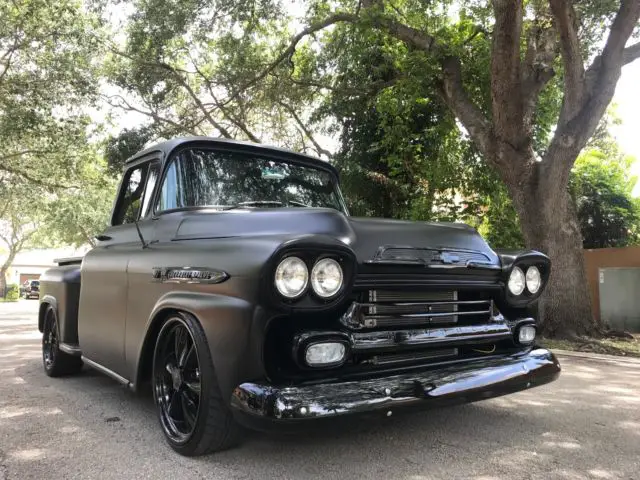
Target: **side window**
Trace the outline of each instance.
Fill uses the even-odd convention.
[[[117,210],[113,219],[113,225],[117,225],[133,223],[139,218],[143,202],[143,195],[148,174],[149,168],[148,163],[130,169],[125,175],[123,187],[120,193],[121,197],[118,202]]]
[[[158,211],[170,210],[172,209],[181,208],[185,206],[183,195],[184,190],[182,183],[182,164],[181,157],[171,162],[171,163],[166,173],[158,201],[157,208]]]

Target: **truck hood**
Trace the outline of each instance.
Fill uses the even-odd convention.
[[[211,212],[203,211],[186,213],[179,223],[174,240],[186,240],[228,238],[260,238],[271,237],[279,243],[309,234],[325,235],[338,240],[351,248],[355,253],[359,263],[371,261],[380,256],[381,247],[395,246],[410,247],[414,249],[425,249],[479,252],[487,263],[498,264],[500,260],[474,228],[458,223],[434,223],[372,218],[349,217],[333,209],[289,208],[277,208],[273,209],[245,209]]]

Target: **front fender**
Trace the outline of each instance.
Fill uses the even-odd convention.
[[[219,385],[224,398],[230,398],[232,390],[242,379],[257,377],[261,369],[261,350],[250,340],[254,323],[255,307],[248,301],[234,297],[212,293],[181,291],[173,291],[165,294],[157,302],[146,324],[144,340],[140,346],[135,369],[136,386],[144,377],[145,368],[149,368],[158,332],[164,320],[173,311],[179,310],[189,313],[198,319],[205,333],[213,361]]]

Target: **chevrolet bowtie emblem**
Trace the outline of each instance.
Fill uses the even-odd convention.
[[[433,263],[451,264],[460,262],[460,257],[455,254],[447,252],[438,252],[432,256],[431,261]]]

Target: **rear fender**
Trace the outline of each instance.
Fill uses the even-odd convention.
[[[191,314],[200,322],[205,333],[223,398],[230,399],[232,390],[245,378],[251,378],[260,367],[260,353],[249,347],[249,342],[253,320],[253,306],[243,299],[210,293],[179,291],[166,293],[158,300],[147,322],[144,340],[140,346],[134,372],[131,378],[136,378],[135,387],[139,386],[146,378],[151,369],[153,352],[159,331],[163,323],[172,312],[181,311]]]
[[[38,329],[42,334],[44,327],[44,322],[46,311],[48,306],[52,306],[57,312],[58,307],[56,298],[50,295],[45,295],[40,298],[39,310],[38,319]]]

